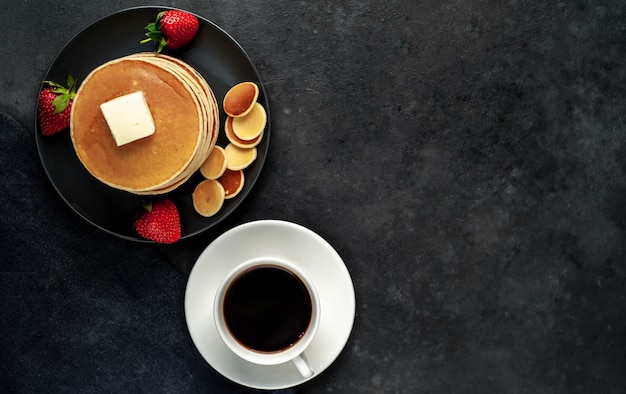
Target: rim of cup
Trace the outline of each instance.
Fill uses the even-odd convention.
[[[213,310],[215,324],[220,337],[227,347],[241,358],[252,363],[263,365],[275,365],[291,361],[303,353],[310,344],[316,334],[321,314],[319,297],[313,283],[309,277],[291,262],[276,257],[260,257],[243,262],[231,270],[223,279],[217,289]],[[223,311],[223,305],[226,293],[232,282],[240,275],[249,269],[258,266],[276,266],[290,271],[298,277],[308,290],[311,301],[311,318],[303,336],[294,344],[284,349],[271,352],[258,351],[247,347],[234,338],[226,324]]]

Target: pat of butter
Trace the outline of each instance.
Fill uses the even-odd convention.
[[[154,134],[155,128],[152,116],[142,91],[133,93],[118,97],[100,105],[101,110],[117,145],[120,146]]]

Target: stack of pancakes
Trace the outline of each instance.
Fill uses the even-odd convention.
[[[219,111],[215,97],[209,85],[200,74],[189,65],[178,59],[166,55],[151,53],[139,53],[110,61],[93,70],[82,83],[75,97],[71,117],[71,139],[79,160],[93,176],[111,187],[141,195],[154,195],[169,192],[181,185],[195,173],[208,157],[216,142],[219,130]],[[156,127],[154,134],[118,147],[100,108],[101,103],[142,90]]]

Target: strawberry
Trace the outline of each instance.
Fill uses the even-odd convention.
[[[177,10],[168,10],[158,13],[155,22],[149,24],[145,27],[147,31],[145,35],[149,38],[141,40],[141,44],[153,41],[157,44],[157,53],[160,53],[164,47],[174,50],[182,47],[188,44],[195,36],[199,28],[199,23],[198,18],[188,12]]]
[[[171,244],[177,241],[181,238],[181,228],[179,211],[176,206],[171,200],[164,199],[153,202],[145,202],[143,207],[147,210],[142,213],[140,217],[135,221],[134,226],[135,231],[142,237],[160,243],[167,244]]]
[[[77,83],[70,74],[67,79],[67,88],[55,82],[49,81],[44,81],[48,86],[41,90],[38,100],[38,117],[42,134],[46,136],[51,135],[70,127],[70,116],[73,99],[75,98]]]

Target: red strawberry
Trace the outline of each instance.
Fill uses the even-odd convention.
[[[199,28],[199,21],[195,16],[187,12],[179,10],[168,10],[157,13],[156,21],[149,24],[145,27],[147,31],[145,34],[148,38],[141,41],[142,44],[148,42],[153,41],[158,44],[157,53],[161,52],[164,47],[175,50],[187,45],[195,36]]]
[[[72,104],[76,91],[76,82],[70,74],[67,80],[67,88],[55,82],[49,81],[44,81],[48,86],[43,89],[40,94],[38,100],[38,116],[40,125],[40,129],[43,135],[48,136],[70,127],[70,116]]]
[[[176,206],[171,200],[165,199],[153,202],[146,202],[143,207],[147,210],[134,222],[134,230],[142,237],[160,243],[167,244],[171,244],[177,241],[181,238],[181,228],[179,212]]]

